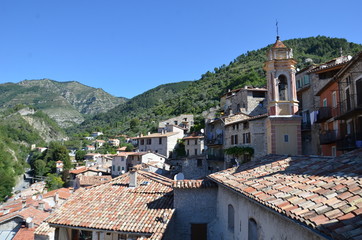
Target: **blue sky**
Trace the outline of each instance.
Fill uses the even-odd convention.
[[[92,87],[101,88],[115,96],[132,97],[161,84],[189,80],[198,80],[203,73],[230,62],[242,53],[261,48],[275,41],[275,20],[279,21],[279,34],[282,40],[320,35],[345,38],[349,41],[362,44],[362,35],[361,18],[362,0],[350,0],[347,5],[335,0],[303,1],[252,1],[230,0],[219,1],[209,0],[185,0],[181,1],[169,0],[101,0],[2,0],[0,4],[0,83],[21,81],[25,79],[35,79],[48,78],[59,81],[77,81]]]

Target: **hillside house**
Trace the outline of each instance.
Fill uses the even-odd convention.
[[[198,156],[203,154],[204,152],[204,136],[195,136],[191,135],[183,138],[185,147],[186,155],[187,156]]]
[[[113,156],[112,165],[112,176],[118,176],[126,172],[127,172],[133,167],[140,164],[149,164],[154,166],[158,166],[161,169],[168,170],[165,168],[168,168],[165,163],[166,157],[162,155],[154,153],[148,152],[121,152],[118,154]]]
[[[184,138],[184,131],[181,127],[171,125],[167,125],[166,130],[159,133],[149,133],[148,135],[137,137],[138,143],[138,151],[145,152],[150,151],[156,153],[166,156],[168,158],[172,157],[172,154],[175,148],[178,143],[178,140]]]
[[[165,120],[159,122],[158,128],[158,132],[162,132],[168,125],[172,125],[177,126],[185,130],[185,133],[189,132],[192,126],[193,128],[194,124],[194,116],[191,114],[182,114],[182,115],[172,118]]]
[[[104,145],[106,141],[104,140],[98,140],[98,139],[94,141],[94,143],[97,149],[103,146]]]
[[[101,132],[92,132],[91,135],[91,137],[98,138],[96,137],[100,136],[104,134]]]
[[[95,151],[96,150],[95,146],[91,145],[87,145],[85,148],[86,151]]]
[[[267,116],[266,114],[252,117],[239,114],[243,116],[235,120],[231,118],[230,119],[226,118],[225,121],[224,142],[223,149],[228,149],[232,147],[250,147],[254,149],[254,155],[246,154],[239,156],[225,155],[225,161],[226,167],[231,167],[236,164],[243,162],[247,162],[253,159],[258,158],[267,154],[266,149],[267,149],[265,122]]]
[[[338,86],[340,102],[336,119],[340,122],[338,139],[336,143],[336,150],[338,151],[345,152],[362,147],[362,52],[353,57],[334,77],[337,80]]]
[[[116,147],[118,147],[120,144],[120,140],[118,139],[108,139],[108,143],[113,146]]]
[[[62,161],[57,161],[56,164],[56,173],[58,173],[58,174],[62,172],[63,172],[63,167],[64,165]]]

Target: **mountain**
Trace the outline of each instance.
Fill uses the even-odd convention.
[[[0,106],[4,109],[13,107],[20,104],[30,105],[38,109],[40,109],[47,114],[53,119],[62,127],[68,127],[83,122],[86,116],[88,116],[105,112],[128,100],[124,98],[118,98],[111,95],[102,90],[86,86],[78,82],[73,81],[69,82],[59,82],[48,79],[42,79],[40,80],[27,80],[17,83],[10,83],[0,84]]]
[[[251,51],[237,57],[227,65],[223,65],[203,74],[199,80],[187,83],[174,91],[170,91],[171,94],[164,96],[163,87],[170,87],[174,85],[163,85],[129,100],[125,105],[121,105],[115,108],[110,112],[97,115],[92,118],[85,121],[79,127],[78,131],[91,131],[95,129],[117,133],[127,133],[133,135],[138,132],[146,132],[153,129],[158,121],[184,113],[200,114],[204,111],[219,104],[219,99],[227,90],[245,86],[266,86],[265,75],[263,68],[263,64],[266,60],[266,52],[272,46],[270,45],[260,49]],[[301,38],[282,41],[289,47],[293,48],[294,58],[298,61],[297,68],[301,69],[311,64],[318,64],[339,56],[342,49],[344,55],[353,55],[362,50],[362,45],[348,42],[346,39],[317,36],[318,37]]]
[[[15,184],[17,177],[23,173],[27,164],[25,160],[33,144],[40,146],[45,146],[47,142],[54,141],[59,141],[67,137],[64,130],[59,127],[55,121],[46,114],[39,110],[37,111],[27,107],[23,108],[18,105],[16,108],[7,109],[1,112],[0,113],[0,202],[3,201],[6,196],[10,196],[12,188]]]
[[[165,104],[185,89],[194,82],[190,81],[181,81],[183,82],[164,84],[145,92],[129,100],[124,104],[119,105],[107,113],[101,113],[90,119],[88,119],[82,124],[71,128],[67,130],[70,133],[82,131],[86,131],[90,129],[95,130],[100,126],[115,130],[113,133],[117,135],[119,128],[132,130],[129,125],[131,120],[135,120],[132,122],[138,122],[139,119],[142,119],[142,123],[137,124],[143,128],[139,129],[134,125],[134,134],[141,130],[145,131],[150,128],[155,127],[156,122],[152,120],[156,117],[154,113],[148,111],[161,104]]]

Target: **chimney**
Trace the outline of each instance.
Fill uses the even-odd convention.
[[[148,135],[150,135],[150,132],[148,132]]]
[[[22,199],[22,208],[25,208],[26,206],[26,199]]]
[[[44,210],[44,202],[43,201],[39,201],[38,205],[39,203],[38,209],[40,210]]]
[[[129,174],[130,181],[129,183],[129,187],[135,188],[136,186],[137,188],[137,170],[135,168],[131,168]]]
[[[54,200],[55,204],[57,204],[59,200],[59,195],[57,191],[54,196]]]

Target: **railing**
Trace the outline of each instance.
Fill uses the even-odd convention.
[[[331,107],[320,107],[318,111],[320,112],[318,112],[317,121],[315,122],[320,123],[324,121],[327,120],[332,117],[332,114]]]
[[[338,140],[337,141],[337,146],[336,144],[337,150],[344,151],[352,150],[359,147],[362,147],[362,133],[351,133],[353,134],[349,134]]]
[[[340,115],[343,115],[357,109],[362,109],[362,101],[358,101],[358,97],[356,94],[352,94],[347,98],[345,99],[340,102]]]
[[[319,136],[320,142],[321,145],[325,144],[329,144],[337,141],[337,135],[335,130],[328,130],[330,131],[325,131],[325,132],[320,134]]]
[[[221,149],[209,149],[211,148],[207,149],[205,153],[207,161],[208,160],[224,161],[224,151]]]
[[[218,136],[214,138],[210,138],[206,140],[206,143],[209,145],[222,145],[223,143],[223,135],[218,135]]]

